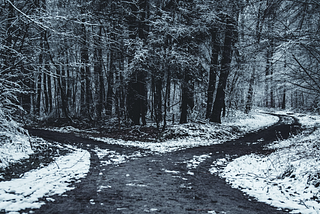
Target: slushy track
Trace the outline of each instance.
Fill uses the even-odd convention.
[[[263,146],[281,137],[286,138],[298,127],[298,123],[285,124],[286,116],[280,116],[280,122],[266,129],[253,133],[248,134],[240,139],[224,143],[224,144],[193,148],[166,154],[149,155],[123,163],[118,166],[114,165],[103,165],[93,148],[97,148],[113,150],[123,154],[129,155],[141,149],[106,144],[78,137],[73,134],[64,134],[41,130],[30,130],[30,133],[48,140],[76,145],[89,151],[91,155],[91,166],[87,177],[73,184],[77,188],[67,192],[62,196],[53,196],[55,201],[47,203],[33,213],[89,214],[108,213],[128,213],[132,214],[149,213],[166,213],[170,214],[199,213],[206,213],[255,214],[287,213],[253,199],[245,195],[239,190],[231,188],[225,181],[217,176],[210,174],[209,170],[212,163],[215,159],[223,158],[227,155],[232,158],[252,153],[264,153],[269,151],[263,150]],[[204,154],[212,154],[195,169],[188,169],[186,162],[197,156]]]

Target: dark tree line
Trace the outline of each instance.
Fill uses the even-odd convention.
[[[0,5],[1,26],[0,31],[0,96],[1,108],[17,112],[20,106],[19,115],[37,120],[65,119],[71,123],[83,122],[98,123],[105,121],[114,121],[119,125],[126,121],[136,125],[145,125],[148,120],[155,122],[158,128],[166,128],[167,121],[185,123],[191,120],[207,119],[212,122],[221,123],[222,117],[238,110],[249,113],[254,106],[278,108],[296,108],[302,106],[308,109],[318,109],[319,79],[318,71],[319,55],[319,3],[306,1],[264,0],[256,1],[156,0],[108,1],[97,0],[91,1],[79,0],[55,1],[39,0],[24,1],[18,0],[1,0]]]

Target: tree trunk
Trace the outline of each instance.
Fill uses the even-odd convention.
[[[105,87],[104,84],[105,86],[103,71],[103,62],[102,47],[96,47],[95,51],[95,55],[96,61],[94,67],[95,75],[97,76],[97,80],[96,82],[98,95],[97,96],[98,101],[97,102],[97,116],[99,121],[102,117],[102,114],[104,107]],[[98,33],[98,37],[95,40],[97,41],[94,43],[102,45],[102,26],[100,26],[99,29]]]
[[[65,117],[66,118],[70,121],[72,121],[72,120],[69,115],[68,105],[67,101],[67,97],[65,92],[65,88],[62,83],[62,74],[59,67],[57,67],[58,83],[59,90],[60,92],[62,107],[62,111]]]
[[[146,83],[145,76],[144,72],[140,71],[141,72],[134,72],[136,73],[131,76],[128,86],[127,100],[128,110],[128,115],[135,125],[140,125],[140,117],[142,121],[142,123],[144,126],[146,123],[145,117],[147,108],[146,109],[147,103],[147,96]]]
[[[128,115],[136,126],[140,124],[140,117],[143,125],[147,124],[146,123],[147,102],[146,73],[143,69],[138,69],[133,71],[129,79],[127,97],[127,103]],[[145,44],[147,38],[147,34],[148,28],[146,21],[148,14],[148,0],[139,0],[136,4],[132,4],[132,10],[133,14],[130,18],[129,23],[129,30],[131,31],[129,37],[132,39],[136,39],[137,35]],[[136,20],[137,15],[141,18]],[[138,33],[138,35],[135,34],[136,30]]]
[[[251,77],[249,83],[249,87],[247,95],[247,99],[245,109],[245,111],[246,115],[247,113],[248,115],[251,110],[253,105],[253,88],[255,77],[255,68],[253,65],[253,69]]]
[[[188,123],[187,122],[187,106],[188,108],[187,99],[188,101],[187,94],[187,84],[186,82],[182,82],[182,90],[181,103],[181,107],[180,124]]]
[[[170,69],[168,66],[167,71],[167,76],[166,85],[164,106],[164,113],[163,124],[162,131],[164,131],[166,127],[167,123],[167,118],[166,118],[167,116],[168,106],[170,106],[170,97],[171,75]]]
[[[194,105],[194,93],[193,91],[194,87],[192,82],[191,81],[191,77],[188,70],[185,70],[184,73],[184,79],[182,83],[182,92],[181,107],[180,124],[187,123],[188,121],[188,110],[189,110],[193,109]]]
[[[234,23],[231,17],[226,17],[226,27],[224,44],[224,48],[221,61],[221,70],[218,85],[215,101],[213,107],[212,113],[210,119],[211,122],[214,122],[221,123],[221,114],[223,107],[224,109],[225,101],[225,91],[228,77],[230,70],[231,63],[232,57],[232,48],[234,41],[235,40],[233,30],[234,32],[235,26],[234,28]]]
[[[160,127],[160,123],[162,120],[162,81],[161,77],[157,76],[159,77],[155,77],[155,87],[154,100],[154,104],[155,120],[158,128]]]
[[[206,114],[206,118],[207,120],[210,116],[212,111],[213,99],[214,94],[216,86],[217,75],[218,69],[219,46],[219,42],[217,36],[217,28],[213,28],[211,29],[212,43],[212,49],[211,62],[209,76],[209,83],[207,93],[207,103]]]
[[[281,107],[284,111],[286,108],[286,89],[284,85],[282,97],[282,102]]]
[[[115,52],[111,52],[110,55],[110,68],[108,73],[108,77],[107,84],[108,82],[107,93],[106,111],[106,115],[110,116],[112,115],[113,97],[113,75],[116,70],[116,54]]]

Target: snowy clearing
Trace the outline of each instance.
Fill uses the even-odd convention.
[[[23,178],[13,179],[10,181],[0,182],[0,210],[3,210],[7,212],[14,212],[28,208],[38,208],[46,202],[38,200],[45,196],[47,201],[53,200],[50,196],[63,193],[74,188],[70,184],[71,181],[78,180],[85,177],[90,167],[90,153],[84,150],[77,149],[72,153],[58,158],[52,163],[46,167],[30,171],[24,174]]]
[[[239,137],[245,133],[263,128],[272,125],[278,121],[277,117],[256,112],[248,116],[237,117],[231,121],[230,119],[223,124],[208,124],[191,123],[179,125],[175,125],[169,128],[164,134],[164,138],[175,136],[174,139],[165,140],[164,142],[150,142],[128,141],[103,137],[91,137],[91,139],[111,144],[131,146],[149,150],[156,153],[163,153],[176,151],[194,147],[205,146],[222,143]]]
[[[210,172],[217,174],[226,179],[234,188],[238,188],[247,194],[254,197],[258,200],[280,208],[292,210],[292,213],[320,213],[320,165],[319,161],[320,151],[320,130],[316,129],[311,135],[304,135],[302,134],[290,139],[274,143],[268,146],[268,148],[278,149],[269,155],[264,156],[253,154],[240,157],[228,164],[227,159],[216,160],[213,164]],[[304,127],[310,128],[320,123],[320,117],[297,114],[295,114]]]

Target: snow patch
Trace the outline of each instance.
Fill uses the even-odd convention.
[[[218,174],[231,184],[233,188],[238,188],[247,194],[254,197],[258,200],[279,208],[292,210],[291,213],[300,213],[304,214],[315,213],[320,213],[320,166],[319,162],[320,152],[320,130],[316,127],[320,117],[301,115],[295,114],[304,127],[314,128],[313,132],[306,135],[302,134],[286,140],[274,142],[267,147],[271,149],[276,149],[276,151],[268,155],[264,156],[255,154],[247,155],[237,158],[229,163],[229,160],[225,159],[216,160],[209,171],[214,174]]]
[[[99,132],[93,129],[82,130],[74,127],[72,126],[63,126],[65,127],[61,127],[47,128],[43,129],[46,130],[58,132],[63,133],[88,133],[90,134],[95,133],[99,133]]]
[[[147,187],[147,185],[141,184],[132,183],[128,183],[127,185],[126,183],[126,186],[135,187]]]
[[[49,201],[54,199],[48,197],[57,194],[61,195],[65,192],[74,188],[69,184],[73,180],[78,180],[85,177],[90,167],[90,153],[84,150],[77,149],[77,150],[70,154],[57,158],[54,162],[43,168],[30,171],[24,174],[23,178],[15,179],[8,181],[0,182],[0,210],[3,210],[7,212],[14,212],[28,208],[35,209],[40,207],[46,202],[38,200],[45,196]]]
[[[110,164],[118,165],[126,162],[131,159],[131,160],[145,156],[144,154],[143,153],[142,155],[140,151],[136,151],[133,153],[129,155],[124,155],[112,150],[106,149],[102,149],[98,147],[92,150],[95,152],[103,165],[112,165]],[[107,156],[108,159],[106,160],[102,160]]]
[[[248,115],[248,116],[240,118],[236,118],[231,121],[226,121],[224,124],[227,126],[239,126],[242,132],[249,132],[257,130],[262,128],[267,127],[274,124],[279,121],[279,118],[275,116],[265,114],[257,112],[253,112]],[[229,119],[227,118],[227,120],[231,120]]]
[[[188,161],[183,162],[186,163],[187,163],[187,168],[190,169],[194,169],[198,167],[200,163],[206,160],[206,159],[212,157],[209,155],[212,155],[212,153],[208,154],[206,154],[198,156],[193,156],[193,159]]]
[[[181,172],[177,171],[171,170],[162,169],[164,172],[172,174],[178,174]]]
[[[8,166],[11,163],[13,163],[25,158],[26,158],[30,157],[28,156],[33,153],[33,149],[32,151],[29,139],[30,140],[28,135],[14,133],[4,132],[0,132],[0,168],[4,168]]]
[[[218,174],[224,171],[222,170],[228,165],[229,161],[225,158],[220,158],[222,159],[217,159],[214,161],[213,162],[210,169],[209,170],[211,174]]]

